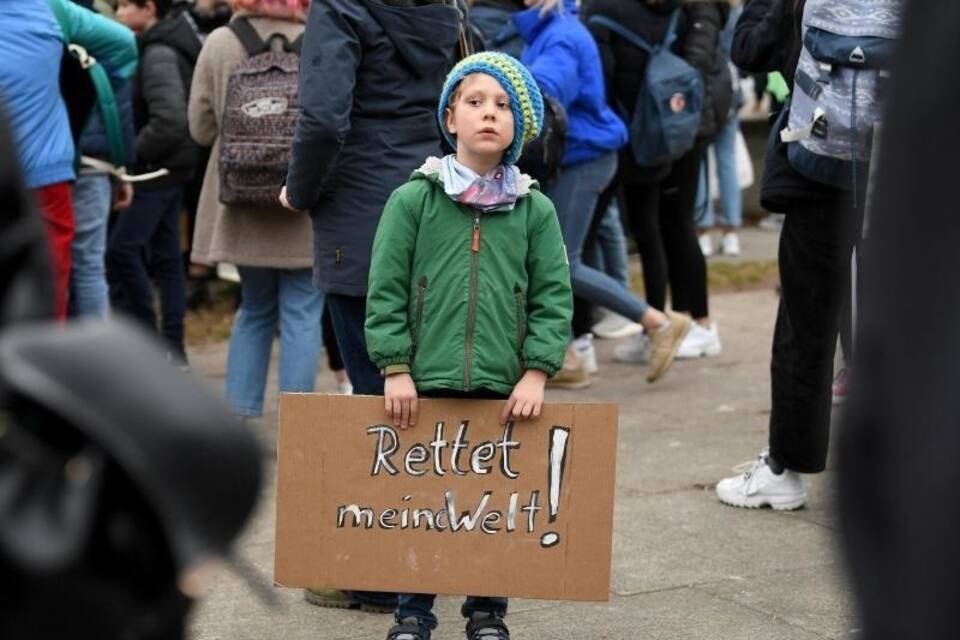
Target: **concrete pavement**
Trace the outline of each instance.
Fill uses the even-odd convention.
[[[590,390],[549,393],[548,401],[619,401],[621,416],[612,577],[609,602],[598,604],[513,600],[508,620],[513,637],[522,640],[565,638],[724,640],[752,639],[804,640],[853,637],[857,627],[836,551],[837,520],[833,512],[835,469],[808,479],[809,507],[794,513],[738,510],[719,504],[711,487],[737,463],[752,459],[765,443],[769,404],[769,349],[777,301],[774,290],[715,295],[710,302],[725,346],[718,358],[678,363],[665,379],[652,386],[643,382],[643,370],[611,362],[612,342],[598,341],[601,370]],[[282,604],[274,610],[265,606],[233,575],[221,575],[191,622],[191,640],[314,639],[383,639],[390,624],[390,617],[322,609],[304,603],[299,590],[277,590]],[[238,545],[238,552],[269,580],[273,560],[275,411],[260,425],[269,479],[257,514]],[[224,374],[225,344],[191,350],[194,369],[219,391]],[[458,598],[438,598],[440,625],[434,640],[463,638]],[[744,238],[749,254],[772,258],[775,241],[749,235]],[[320,372],[318,391],[333,391],[332,375]],[[275,383],[272,379],[268,403],[275,404]]]

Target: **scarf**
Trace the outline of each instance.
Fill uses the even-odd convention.
[[[454,201],[474,207],[484,213],[512,210],[519,196],[519,169],[512,165],[499,165],[482,176],[457,161],[454,155],[447,155],[441,160],[440,177],[447,195]]]

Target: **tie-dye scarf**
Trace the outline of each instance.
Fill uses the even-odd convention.
[[[242,10],[252,15],[265,16],[284,19],[291,19],[305,21],[311,0],[230,0],[234,11]]]
[[[512,165],[499,165],[483,176],[458,162],[454,155],[446,155],[441,162],[440,176],[446,193],[454,201],[469,205],[485,213],[512,210],[519,196],[519,169]]]

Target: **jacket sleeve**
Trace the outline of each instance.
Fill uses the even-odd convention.
[[[141,89],[142,97],[147,106],[148,119],[137,135],[137,155],[139,160],[147,163],[156,161],[178,147],[189,136],[187,120],[187,99],[178,66],[177,53],[171,48],[162,44],[154,44],[145,48],[143,56],[143,71],[141,75]]]
[[[298,209],[312,210],[320,198],[329,179],[333,174],[337,161],[350,129],[350,121],[354,90],[361,53],[361,43],[350,14],[358,10],[351,3],[340,0],[314,1],[311,6],[304,35],[299,84],[299,116],[295,131],[287,177],[287,195],[291,204]]]
[[[531,221],[532,227],[528,236],[527,272],[528,276],[526,335],[523,342],[522,355],[524,369],[540,369],[552,377],[562,367],[573,313],[573,305],[570,272],[559,222],[552,203],[544,196],[538,193],[541,204],[536,204],[540,215]]]
[[[48,0],[48,4],[61,25],[65,42],[80,45],[112,74],[125,79],[131,77],[137,68],[138,52],[135,36],[131,30],[117,22],[82,7],[68,0]]]
[[[213,32],[207,39],[199,54],[192,79],[188,108],[188,120],[190,135],[197,144],[204,147],[212,145],[218,134],[218,125],[214,93],[217,72],[216,51],[222,43],[219,36],[228,34]]]
[[[787,2],[792,0],[747,0],[743,12],[736,25],[731,50],[731,60],[741,69],[752,72],[778,71],[786,65],[791,37],[791,22],[787,8]]]
[[[404,365],[408,371],[412,355],[412,340],[408,320],[410,278],[418,228],[417,221],[404,203],[402,192],[397,189],[386,202],[373,243],[367,300],[365,332],[369,356],[379,370]]]
[[[693,1],[685,4],[685,12],[687,23],[686,35],[681,39],[680,50],[680,56],[701,72],[705,78],[712,76],[717,67],[717,46],[720,32],[723,27],[720,12],[713,2],[699,1]]]
[[[528,67],[541,89],[550,96],[557,100],[567,111],[580,90],[578,67],[579,57],[576,50],[576,45],[571,39],[552,37],[548,35],[547,40],[541,53]]]

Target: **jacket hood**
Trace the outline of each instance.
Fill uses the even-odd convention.
[[[445,70],[452,65],[460,33],[460,11],[455,7],[440,3],[409,6],[400,6],[399,1],[393,4],[375,0],[360,0],[374,19],[379,24],[415,75],[422,77],[435,74],[439,68]]]
[[[423,179],[429,181],[437,185],[442,185],[442,180],[440,176],[441,166],[441,158],[433,156],[426,159],[423,165],[412,173],[410,180]],[[529,196],[532,190],[540,190],[539,183],[530,176],[521,172],[518,184],[518,194],[520,198]]]
[[[141,36],[140,44],[142,49],[153,43],[161,43],[173,48],[193,63],[197,60],[202,44],[199,36],[183,14],[178,16],[160,21]]]

